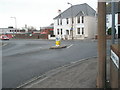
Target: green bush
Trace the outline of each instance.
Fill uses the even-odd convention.
[[[107,34],[110,35],[112,34],[112,28],[110,28],[107,30]],[[116,33],[116,28],[115,30],[115,35]]]

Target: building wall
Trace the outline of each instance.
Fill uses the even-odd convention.
[[[9,30],[16,30],[13,28],[0,28],[0,34],[13,33]]]
[[[112,26],[112,16],[113,15],[109,14],[107,16],[107,22],[106,26],[107,24],[107,29],[111,28]],[[118,33],[118,14],[115,14],[115,27],[117,31],[116,33]]]
[[[86,22],[85,25],[86,35],[85,36],[89,38],[95,38],[95,36],[97,33],[97,21],[95,17],[86,16],[85,21]]]
[[[15,34],[18,33],[16,34],[21,33],[25,32],[25,30],[18,30],[17,28],[17,30],[14,28],[0,28],[0,34]]]
[[[62,25],[58,25],[58,21],[57,23],[58,20],[54,20],[54,34],[57,35],[57,29],[63,29],[63,35],[66,35],[66,31],[65,33],[66,30],[70,30],[71,24],[72,23],[66,24],[66,19],[62,19]],[[70,23],[70,19],[69,17],[69,21]],[[61,32],[60,31],[60,33],[61,33]]]
[[[66,32],[66,30],[70,30],[70,24],[67,25],[66,23],[66,19],[62,19],[62,25],[58,25],[58,20],[56,20],[58,19],[54,20],[54,33],[56,36],[60,36],[60,37],[65,38]],[[58,28],[59,30],[59,35],[58,34]],[[61,33],[61,28],[62,30],[62,36]],[[60,19],[59,18],[59,20],[60,20]],[[60,23],[59,22],[59,24],[60,24]]]
[[[84,17],[84,23],[82,23],[82,17],[80,17],[80,23],[77,23],[77,17],[74,17],[73,30],[73,35],[74,39],[82,39],[86,37],[89,38],[93,38],[95,35],[97,31],[97,25],[96,18],[95,17],[85,16]],[[64,19],[62,19],[62,24],[63,25],[58,25],[58,21],[57,19],[55,20],[54,21],[54,34],[57,36],[61,36],[61,37],[65,39],[66,38],[71,38],[72,34],[72,32],[70,32],[72,23],[71,20],[71,18],[67,19],[69,20],[69,24],[66,23],[66,18]],[[82,33],[82,28],[84,28],[84,36]],[[78,28],[80,28],[80,34],[78,34]],[[69,32],[69,36],[66,31],[67,29]],[[58,34],[57,28],[58,30],[59,28],[59,35]],[[61,33],[61,28],[62,30],[62,36]],[[60,24],[60,21],[59,23]]]

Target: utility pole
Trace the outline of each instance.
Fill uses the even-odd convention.
[[[13,18],[15,21],[15,27],[17,30],[17,22],[16,17],[10,17]]]
[[[15,28],[17,34],[17,22],[16,17],[10,17],[13,18],[15,21]]]
[[[98,1],[98,72],[97,83],[97,87],[100,88],[105,88],[106,86],[106,2],[99,2],[99,0]]]

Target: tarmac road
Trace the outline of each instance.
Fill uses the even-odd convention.
[[[20,85],[27,81],[31,80],[30,79],[41,75],[48,71],[59,67],[70,63],[71,62],[86,58],[92,57],[93,56],[97,56],[97,41],[85,40],[84,41],[80,40],[66,41],[62,41],[63,46],[64,45],[68,45],[68,47],[63,49],[49,49],[49,47],[54,45],[55,41],[43,40],[12,40],[8,41],[5,41],[9,44],[2,48],[2,87],[5,88],[15,88]]]

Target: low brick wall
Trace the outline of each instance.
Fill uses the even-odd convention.
[[[19,39],[48,39],[48,35],[44,34],[32,34],[30,37],[30,34],[16,34],[14,37],[14,38]]]

